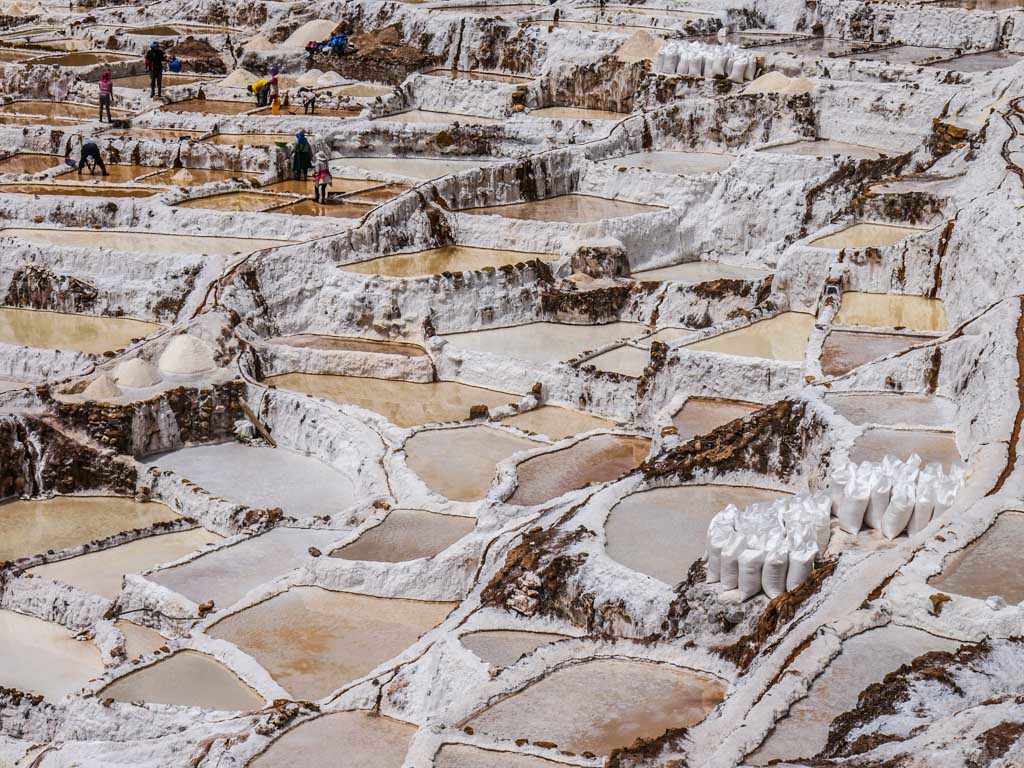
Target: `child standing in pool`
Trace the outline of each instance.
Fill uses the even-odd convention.
[[[99,96],[99,121],[103,122],[104,109],[106,109],[107,121],[112,123],[111,110],[111,105],[113,93],[112,73],[108,70],[103,72],[98,84]]]
[[[316,155],[315,162],[313,167],[314,189],[314,197],[315,201],[322,204],[326,204],[327,200],[328,190],[332,182],[332,177],[327,156],[324,151],[318,151]]]

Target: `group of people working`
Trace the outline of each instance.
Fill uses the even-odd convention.
[[[144,61],[150,81],[151,97],[162,96],[162,86],[164,67],[174,75],[183,71],[183,63],[173,54],[169,58],[158,42],[154,41],[144,56]],[[98,83],[99,101],[99,121],[103,122],[105,113],[107,122],[113,122],[111,112],[114,90],[112,74],[111,70],[106,70],[102,73]]]

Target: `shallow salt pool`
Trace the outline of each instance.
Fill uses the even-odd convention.
[[[732,400],[727,400],[712,398],[692,397],[687,399],[682,408],[671,418],[678,431],[679,437],[683,440],[688,440],[695,436],[707,434],[719,427],[736,419],[743,418],[762,407],[756,404]]]
[[[601,325],[579,325],[545,322],[538,322],[521,325],[440,335],[456,348],[482,352],[500,351],[500,355],[538,363],[548,363],[575,357],[585,351],[609,344],[614,341],[641,334],[646,328],[640,323],[620,321]]]
[[[13,237],[40,245],[54,245],[68,247],[109,248],[153,255],[170,256],[184,253],[224,256],[251,252],[264,248],[285,245],[290,241],[277,239],[210,236],[117,230],[53,229],[22,227],[6,227],[0,230],[0,237]]]
[[[39,310],[0,308],[0,343],[37,348],[97,354],[126,347],[135,339],[148,337],[163,327],[158,324],[135,319],[61,313]]]
[[[774,317],[751,324],[742,328],[705,339],[685,346],[686,350],[710,352],[794,362],[803,360],[808,340],[815,321],[814,315],[792,312],[785,312]]]
[[[436,555],[472,531],[476,522],[475,518],[432,513],[427,511],[395,509],[389,512],[382,522],[366,531],[354,542],[332,552],[329,556],[342,559],[381,562],[403,562]]]
[[[571,223],[591,223],[607,219],[626,217],[640,214],[664,212],[666,208],[661,207],[574,193],[539,200],[465,209],[460,213],[471,215],[495,215],[511,219]]]
[[[402,768],[410,742],[417,731],[416,727],[387,717],[371,715],[361,711],[347,711],[325,715],[301,724],[287,732],[249,764],[249,768],[362,768]],[[344,754],[343,762],[336,762]]]
[[[437,275],[447,272],[462,272],[525,262],[535,259],[547,261],[557,258],[557,254],[537,253],[453,245],[418,252],[388,255],[368,260],[341,265],[341,269],[358,274],[397,277],[415,277]]]
[[[631,275],[635,280],[654,281],[676,281],[688,284],[697,284],[724,279],[729,280],[760,280],[771,274],[768,270],[716,262],[694,261],[671,266],[635,272]]]
[[[1020,556],[1024,549],[1024,513],[1017,511],[1006,511],[999,514],[992,526],[964,549],[948,559],[940,575],[929,581],[930,585],[940,591],[982,599],[995,595],[1002,596],[1010,605],[1024,601],[1024,572],[1021,568]]]
[[[895,244],[911,236],[928,230],[921,228],[871,223],[858,223],[834,233],[811,241],[809,245],[820,248],[835,249],[881,247]]]
[[[483,630],[462,635],[459,639],[461,643],[483,661],[495,667],[505,667],[514,663],[523,656],[532,652],[541,646],[569,637],[561,634],[513,630]]]
[[[53,701],[79,689],[91,679],[100,675],[104,669],[99,651],[94,643],[75,641],[72,631],[60,625],[0,608],[0,683],[0,687],[11,688],[42,696]]]
[[[906,328],[912,330],[937,332],[946,330],[948,326],[943,301],[922,296],[891,294],[881,294],[857,292],[844,292],[842,296],[840,308],[834,320],[835,324],[860,325],[884,328]]]
[[[650,150],[602,160],[601,164],[614,167],[640,168],[655,172],[686,176],[725,171],[735,159],[735,155],[722,153],[661,150]]]
[[[823,343],[820,361],[823,373],[829,376],[839,376],[868,363],[896,353],[902,352],[920,344],[933,341],[935,337],[906,334],[890,334],[855,331],[831,330]]]

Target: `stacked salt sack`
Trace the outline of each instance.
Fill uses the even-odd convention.
[[[864,527],[880,530],[885,537],[892,539],[904,532],[911,536],[926,527],[932,519],[944,513],[954,502],[965,481],[965,468],[957,463],[947,475],[940,463],[930,463],[921,470],[921,457],[914,453],[906,462],[887,454],[880,463],[866,461],[858,465],[852,462],[838,468],[830,474],[830,492],[834,512],[843,530],[855,535]]]
[[[812,496],[802,495],[754,504],[742,511],[731,504],[716,515],[710,523],[707,534],[706,569],[708,583],[720,582],[727,589],[738,589],[744,601],[763,591],[773,598],[800,585],[809,577],[815,558],[827,549],[830,537],[831,500],[827,493],[819,493]]]
[[[753,80],[756,75],[757,67],[756,58],[734,45],[709,45],[699,42],[671,42],[662,47],[655,60],[655,70],[660,73],[709,78],[714,77],[726,77],[737,83]]]

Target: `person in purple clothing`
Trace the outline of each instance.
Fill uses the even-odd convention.
[[[102,74],[98,84],[99,98],[99,121],[103,122],[104,108],[106,111],[108,122],[112,122],[111,111],[111,107],[113,92],[112,74],[109,70],[105,70]]]

